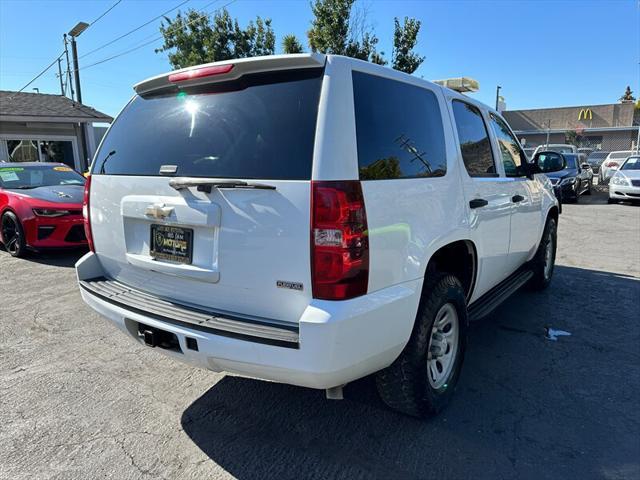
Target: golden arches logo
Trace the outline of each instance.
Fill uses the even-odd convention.
[[[593,118],[593,114],[591,108],[586,108],[588,109],[582,109],[579,113],[578,120],[592,120]]]

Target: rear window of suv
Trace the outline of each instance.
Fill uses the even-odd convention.
[[[181,89],[174,86],[158,94],[136,96],[118,117],[106,136],[96,156],[92,174],[151,176],[160,175],[160,166],[176,166],[176,176],[227,178],[305,180],[311,178],[314,139],[323,68],[247,75],[237,80]]]
[[[360,180],[374,180],[404,178],[418,178],[443,176],[446,172],[445,142],[440,109],[435,94],[427,89],[398,81],[359,72],[353,72],[353,82],[359,173]]]

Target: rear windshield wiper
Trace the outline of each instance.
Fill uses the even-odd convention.
[[[197,190],[202,192],[211,193],[212,188],[225,189],[231,188],[244,189],[253,189],[276,190],[276,187],[272,185],[257,183],[251,183],[231,180],[227,181],[216,180],[203,178],[194,178],[185,177],[181,178],[174,178],[169,181],[169,185],[176,190],[180,190],[191,187],[197,187]]]

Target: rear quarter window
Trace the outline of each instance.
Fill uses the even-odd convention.
[[[413,85],[359,72],[353,72],[353,83],[359,176],[361,180],[438,177],[446,174],[446,163],[445,144],[441,113],[435,94],[429,90]]]
[[[96,156],[92,174],[158,176],[162,165],[176,166],[176,176],[253,179],[309,180],[311,176],[314,140],[323,69],[307,69],[244,76],[237,80],[181,89],[175,86],[159,94],[136,96],[123,111],[108,132]]]

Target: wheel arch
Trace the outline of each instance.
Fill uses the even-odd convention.
[[[470,239],[461,239],[449,243],[438,248],[430,257],[426,268],[425,278],[438,272],[444,272],[451,273],[459,279],[464,289],[467,302],[471,297],[475,287],[478,268],[478,258],[476,246]],[[427,282],[423,282],[423,295],[425,286]]]

